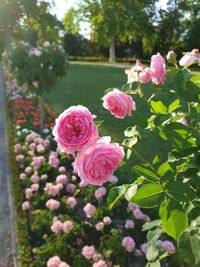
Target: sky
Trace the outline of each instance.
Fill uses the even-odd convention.
[[[57,15],[56,16],[60,19],[62,19],[69,8],[74,7],[75,7],[78,1],[79,0],[54,0],[55,5],[52,9],[52,13]],[[82,23],[81,28],[81,34],[87,38],[89,38],[90,32],[89,24],[85,23]],[[163,8],[163,9],[166,8],[168,0],[160,0],[157,5],[159,8],[159,6]]]

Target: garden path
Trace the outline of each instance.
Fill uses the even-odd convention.
[[[10,184],[8,166],[7,147],[6,124],[5,116],[4,93],[3,86],[2,65],[0,61],[0,267],[10,267],[14,266],[13,259],[12,233],[11,214],[11,203]]]

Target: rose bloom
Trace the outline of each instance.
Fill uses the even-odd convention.
[[[27,188],[25,191],[25,195],[27,199],[30,199],[31,198],[33,194],[33,190],[31,188]]]
[[[93,116],[86,107],[78,105],[79,106],[72,106],[66,110],[56,119],[56,123],[54,128],[53,133],[58,144],[61,150],[63,150],[67,153],[72,153],[81,149],[91,141],[97,140],[98,136],[98,131],[96,126],[93,121]]]
[[[28,174],[30,174],[32,171],[33,170],[31,166],[29,166],[25,168],[25,172]]]
[[[143,84],[147,83],[151,80],[151,76],[150,69],[148,68],[144,68],[144,70],[143,71],[139,73],[139,82],[143,83]]]
[[[162,242],[161,247],[162,248],[169,252],[174,253],[175,251],[176,250],[174,244],[170,241],[166,240]]]
[[[73,183],[69,183],[66,187],[66,191],[70,193],[73,193],[75,191],[76,187]]]
[[[125,228],[128,229],[134,229],[135,224],[134,224],[133,220],[126,220],[125,224]]]
[[[17,153],[21,150],[21,144],[17,144],[14,146],[14,150],[16,154]]]
[[[33,192],[34,192],[38,191],[39,187],[39,184],[35,183],[31,185],[31,188]]]
[[[20,180],[24,180],[26,178],[26,174],[25,173],[21,173],[19,178]]]
[[[129,236],[125,237],[122,241],[122,245],[125,249],[126,251],[130,253],[131,252],[134,250],[135,246],[135,241],[130,237]]]
[[[47,174],[43,174],[42,176],[41,174],[41,180],[47,180],[48,179],[48,175]]]
[[[74,225],[72,221],[68,220],[64,222],[63,225],[63,231],[65,232],[69,232],[73,230],[74,229]]]
[[[188,66],[193,64],[197,62],[200,62],[200,54],[198,49],[193,49],[191,52],[185,53],[185,55],[181,58],[179,62],[180,66]]]
[[[93,216],[96,211],[95,205],[94,207],[91,203],[89,203],[85,205],[83,209],[87,217],[90,218]]]
[[[109,183],[110,182],[114,184],[118,182],[118,178],[116,176],[112,175],[109,179]]]
[[[37,152],[39,153],[43,153],[45,151],[45,147],[41,144],[37,145]]]
[[[51,231],[56,234],[57,234],[62,231],[63,231],[63,223],[61,221],[57,220],[53,221],[53,223],[51,227]]]
[[[52,199],[49,199],[46,203],[46,207],[52,210],[58,209],[60,206],[60,202],[56,200]]]
[[[106,195],[107,191],[105,187],[101,187],[97,189],[94,194],[96,198],[97,199],[101,198]]]
[[[50,154],[48,164],[55,168],[57,168],[59,164],[59,158],[58,160],[57,156],[51,155]]]
[[[92,267],[107,267],[107,265],[105,261],[101,260],[99,260],[99,261],[93,264]]]
[[[20,154],[16,156],[16,161],[18,162],[22,162],[24,159],[25,158],[24,155]]]
[[[135,111],[136,109],[136,105],[134,101],[133,102],[132,97],[125,93],[117,89],[115,89],[112,91],[107,93],[103,98],[103,107],[111,112],[111,114],[115,116],[116,118],[123,119],[126,115],[131,116],[132,111]]]
[[[81,254],[87,259],[89,260],[94,258],[93,257],[96,253],[94,246],[84,246],[82,249],[82,250]]]
[[[108,216],[107,216],[103,218],[103,223],[107,225],[111,224],[112,222],[111,218]]]
[[[125,70],[125,74],[127,74],[128,78],[128,79],[127,83],[129,84],[134,82],[138,82],[139,80],[139,73],[141,73],[145,67],[140,61],[140,60],[137,59],[136,62],[136,64],[130,69]]]
[[[62,262],[57,266],[60,267],[70,267],[70,264],[69,266],[66,262]]]
[[[72,208],[74,208],[77,204],[77,202],[75,198],[73,197],[69,197],[66,202],[66,204]]]
[[[140,245],[140,250],[145,254],[146,254],[148,246],[147,243],[142,243],[144,244]]]
[[[28,201],[24,201],[26,202],[23,202],[22,207],[23,210],[27,210],[30,209],[30,203]]]
[[[124,155],[124,150],[118,144],[114,143],[110,143],[110,138],[100,138],[96,143],[92,144],[83,150],[78,153],[74,163],[74,168],[76,169],[81,180],[89,184],[97,185],[101,186],[103,183],[108,182],[113,173],[118,167],[121,162]]]
[[[59,265],[61,262],[60,258],[57,256],[53,256],[55,257],[52,257],[48,260],[47,265],[47,267],[59,267]]]
[[[39,176],[34,174],[34,175],[31,176],[31,182],[36,183],[38,183],[40,179],[40,177]]]
[[[56,182],[58,183],[62,183],[60,184],[65,185],[67,181],[67,179],[68,179],[66,175],[62,174],[58,176],[57,175]]]
[[[157,53],[157,54],[152,56],[151,59],[150,71],[151,75],[151,79],[154,84],[159,84],[164,82],[166,76],[166,72],[165,59],[159,54],[161,53]]]
[[[145,215],[144,214],[139,208],[135,208],[137,209],[133,210],[133,214],[136,219],[143,219]]]
[[[104,223],[102,222],[98,222],[95,226],[96,230],[99,231],[103,230],[104,226]]]
[[[59,173],[63,174],[67,171],[66,170],[64,166],[60,166],[62,167],[59,167]]]

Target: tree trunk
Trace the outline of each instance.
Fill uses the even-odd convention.
[[[113,38],[110,45],[109,52],[109,63],[115,63],[115,39]]]

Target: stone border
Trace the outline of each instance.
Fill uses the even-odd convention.
[[[12,195],[12,191],[13,189],[12,185],[12,181],[10,173],[10,169],[9,167],[10,165],[8,151],[8,136],[7,131],[8,131],[6,123],[6,114],[5,109],[6,111],[5,103],[4,86],[3,81],[3,77],[2,64],[0,61],[0,88],[1,92],[0,94],[2,98],[1,100],[3,108],[2,109],[2,113],[4,126],[5,142],[5,147],[6,151],[5,152],[5,156],[7,159],[5,168],[6,172],[6,176],[8,197],[8,202],[10,218],[10,226],[9,224],[10,230],[10,235],[11,241],[10,239],[11,247],[11,255],[14,267],[19,267],[18,261],[17,258],[17,244],[16,225],[16,212],[14,204],[14,199]]]

